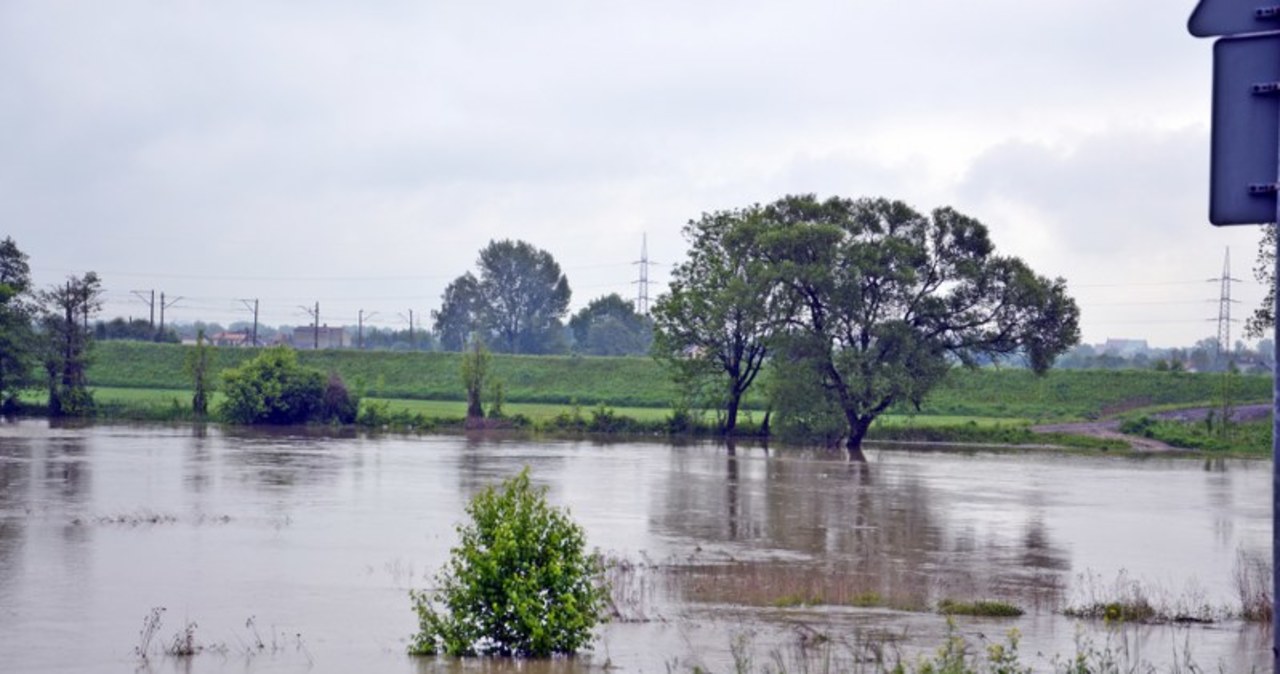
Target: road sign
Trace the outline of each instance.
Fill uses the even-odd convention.
[[[1214,77],[1210,221],[1217,225],[1253,222],[1273,222],[1280,226],[1280,204],[1276,198],[1280,183],[1280,33],[1246,36],[1240,34],[1280,30],[1280,6],[1237,0],[1200,0],[1188,23],[1189,32],[1198,37],[1225,35],[1214,46]],[[1272,560],[1271,597],[1280,597],[1280,293],[1273,293],[1274,344],[1273,391],[1272,446]],[[1272,620],[1273,673],[1280,674],[1280,620]],[[1280,247],[1276,250],[1273,283],[1280,280]]]
[[[1220,39],[1214,43],[1214,70],[1211,145],[1210,221],[1216,225],[1253,224],[1274,222],[1276,217],[1277,149],[1280,145],[1280,32]]]
[[[1280,30],[1280,2],[1263,0],[1200,0],[1192,14],[1188,23],[1188,29],[1193,36],[1203,37],[1233,35]]]

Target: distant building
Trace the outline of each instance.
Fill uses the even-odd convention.
[[[1097,353],[1129,358],[1149,351],[1149,347],[1145,339],[1115,339],[1109,338],[1105,343],[1097,347]]]
[[[208,337],[209,343],[216,347],[247,347],[252,345],[251,334],[247,331],[226,331],[215,333]]]
[[[302,350],[309,350],[317,348],[317,342],[319,349],[334,349],[349,348],[351,344],[350,337],[343,327],[330,327],[326,325],[317,328],[313,326],[297,327],[293,330],[292,341],[294,348]]]

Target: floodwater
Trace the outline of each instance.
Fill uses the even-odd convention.
[[[859,638],[888,639],[907,655],[942,644],[947,622],[934,613],[896,609],[924,607],[942,599],[1002,598],[1029,610],[1015,619],[958,618],[957,630],[973,640],[994,639],[1017,626],[1027,662],[1051,670],[1050,655],[1071,656],[1079,634],[1101,646],[1109,636],[1157,663],[1186,647],[1203,667],[1228,671],[1269,668],[1269,631],[1228,618],[1208,625],[1128,628],[1119,632],[1061,616],[1061,607],[1102,597],[1127,578],[1161,603],[1191,611],[1238,606],[1233,575],[1239,556],[1267,554],[1270,537],[1270,463],[869,448],[866,463],[850,462],[843,454],[758,447],[425,436],[370,436],[248,432],[198,427],[107,425],[61,427],[33,420],[0,423],[0,672],[407,672],[507,669],[503,662],[462,663],[403,655],[416,625],[407,590],[426,587],[445,560],[471,495],[528,465],[533,479],[586,528],[589,544],[631,565],[617,579],[625,618],[604,626],[591,656],[516,669],[586,670],[608,666],[634,672],[731,671],[731,643],[745,644],[760,660],[820,633],[840,644]],[[845,597],[873,593],[895,607],[779,608],[789,594]],[[201,653],[191,657],[165,656],[161,649],[190,623]],[[137,656],[144,620],[158,606],[165,609],[145,661]]]

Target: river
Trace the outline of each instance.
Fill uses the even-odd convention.
[[[1270,536],[1270,462],[1260,462],[868,447],[866,463],[850,462],[842,453],[742,446],[447,436],[386,436],[146,425],[57,426],[41,420],[0,422],[0,670],[7,672],[173,671],[178,672],[408,672],[508,668],[507,663],[458,663],[403,655],[416,626],[407,591],[428,586],[453,545],[470,496],[523,468],[585,527],[589,544],[630,565],[618,580],[626,617],[603,627],[591,656],[535,666],[557,670],[616,667],[635,672],[731,671],[732,643],[760,659],[820,635],[832,644],[879,639],[907,656],[943,643],[947,620],[933,613],[898,608],[927,608],[941,599],[1000,598],[1028,610],[1020,619],[959,618],[955,629],[977,643],[1019,628],[1026,661],[1050,672],[1052,654],[1072,655],[1077,638],[1127,644],[1158,663],[1184,648],[1204,667],[1237,671],[1269,667],[1269,631],[1219,614],[1238,603],[1233,575],[1241,555],[1267,555]],[[1124,583],[1134,583],[1160,605],[1220,615],[1211,625],[1114,629],[1061,616],[1061,608],[1107,597]],[[891,607],[787,607],[784,594],[873,594]],[[159,650],[189,623],[202,652],[192,657],[164,656]],[[164,607],[147,659],[137,656],[145,617]]]

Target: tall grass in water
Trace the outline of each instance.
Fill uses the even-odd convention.
[[[1239,550],[1233,573],[1234,582],[1241,605],[1241,617],[1246,621],[1269,623],[1273,622],[1273,598],[1272,594],[1273,564],[1266,556]]]
[[[1069,617],[1104,620],[1109,623],[1165,624],[1170,623],[1211,623],[1230,616],[1233,612],[1230,607],[1213,605],[1206,598],[1203,589],[1190,583],[1185,590],[1176,595],[1157,585],[1144,583],[1130,577],[1126,570],[1121,570],[1114,581],[1107,583],[1093,573],[1082,574],[1078,583],[1077,600],[1064,608],[1063,614]]]
[[[929,611],[927,587],[896,576],[890,572],[873,574],[843,572],[834,574],[831,569],[794,563],[755,562],[751,563],[729,563],[674,567],[668,571],[676,589],[687,601],[781,608],[822,605],[864,607],[881,607],[910,611]]]
[[[959,633],[954,622],[949,620],[947,633],[942,643],[931,651],[912,656],[902,653],[899,638],[888,634],[860,633],[849,639],[835,638],[808,630],[799,630],[791,643],[768,649],[763,658],[758,654],[751,634],[741,634],[731,640],[730,647],[735,674],[1026,674],[1049,670],[1057,674],[1194,674],[1209,671],[1194,661],[1188,644],[1174,649],[1172,661],[1162,667],[1141,658],[1139,640],[1130,632],[1118,627],[1109,627],[1101,644],[1082,631],[1077,632],[1074,654],[1048,656],[1040,653],[1030,657],[1019,650],[1020,635],[1017,629],[1010,629],[1001,640],[993,641],[981,635],[971,638]],[[706,674],[704,668],[693,666],[690,671]],[[668,665],[669,674],[682,668]]]

